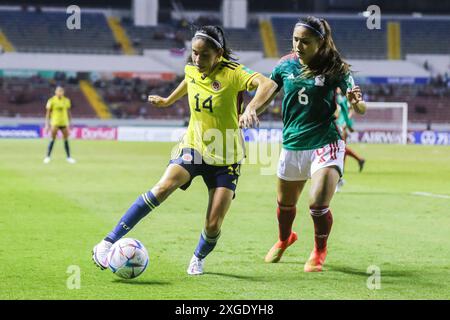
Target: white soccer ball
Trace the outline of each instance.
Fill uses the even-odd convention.
[[[123,238],[114,243],[108,254],[108,261],[110,270],[119,277],[126,279],[131,279],[136,277],[143,273],[147,267],[149,260],[148,252],[142,243],[136,239],[128,238]]]

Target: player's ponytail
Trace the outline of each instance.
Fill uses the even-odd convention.
[[[198,29],[194,34],[194,38],[199,37],[203,38],[211,47],[218,50],[221,48],[223,49],[223,57],[228,60],[236,61],[238,58],[234,56],[232,51],[227,45],[227,44],[223,29],[218,26],[207,25],[209,26],[203,26]],[[200,33],[206,34],[207,36],[197,35]]]
[[[309,63],[304,73],[305,77],[309,77],[323,75],[328,78],[338,78],[350,72],[350,65],[344,61],[336,47],[331,34],[331,28],[326,20],[317,18],[309,15],[306,19],[302,19],[297,25],[307,25],[312,32],[313,36],[323,39],[323,42],[317,53]]]

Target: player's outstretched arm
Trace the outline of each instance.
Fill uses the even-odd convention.
[[[248,104],[244,112],[239,119],[239,124],[240,128],[250,128],[259,126],[259,120],[257,116],[264,111],[277,94],[276,90],[278,86],[274,81],[262,75],[257,75],[252,81],[252,86],[257,87],[256,93],[252,100]]]
[[[187,94],[187,84],[184,79],[172,93],[171,93],[169,97],[165,98],[155,95],[149,95],[148,97],[148,101],[157,107],[168,107]]]
[[[347,98],[349,102],[350,102],[353,109],[353,110],[359,114],[363,114],[366,112],[366,108],[367,108],[365,103],[362,99],[362,95],[361,90],[359,86],[355,86],[347,91]]]

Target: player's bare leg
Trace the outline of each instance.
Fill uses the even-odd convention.
[[[151,190],[157,199],[160,204],[177,189],[181,186],[187,183],[191,178],[189,172],[181,166],[176,164],[170,164],[159,181]]]
[[[307,181],[288,181],[278,178],[278,183],[277,200],[278,204],[277,211],[277,216],[279,224],[279,239],[268,252],[265,258],[265,262],[271,263],[275,263],[279,262],[285,250],[298,239],[296,232],[292,232],[292,226],[296,213],[296,205],[299,197]]]
[[[209,200],[204,229],[201,236],[199,243],[191,260],[187,272],[190,275],[199,275],[203,274],[204,259],[214,248],[220,236],[222,224],[225,216],[228,211],[232,201],[234,193],[234,191],[223,187],[209,189]]]
[[[333,220],[331,212],[329,208],[330,203],[335,191],[340,176],[337,167],[332,166],[320,169],[314,173],[311,179],[310,198],[310,212],[314,223],[315,235],[314,248],[311,253],[309,258],[304,267],[304,272],[309,272],[322,271],[324,262],[327,254],[327,240],[330,234]]]
[[[64,145],[65,149],[67,158],[66,159],[68,163],[75,164],[76,162],[76,160],[72,158],[70,154],[69,141],[68,141],[70,133],[68,128],[66,127],[61,129],[62,135],[63,133]]]
[[[53,149],[54,144],[56,140],[58,129],[58,127],[52,126],[50,130],[51,136],[51,140],[49,143],[47,151],[47,154],[43,161],[45,163],[43,164],[48,164],[51,160],[51,153]]]

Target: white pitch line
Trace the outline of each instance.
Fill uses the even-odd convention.
[[[426,192],[413,192],[412,195],[422,196],[431,197],[437,198],[450,199],[450,196],[448,195],[435,194]]]

